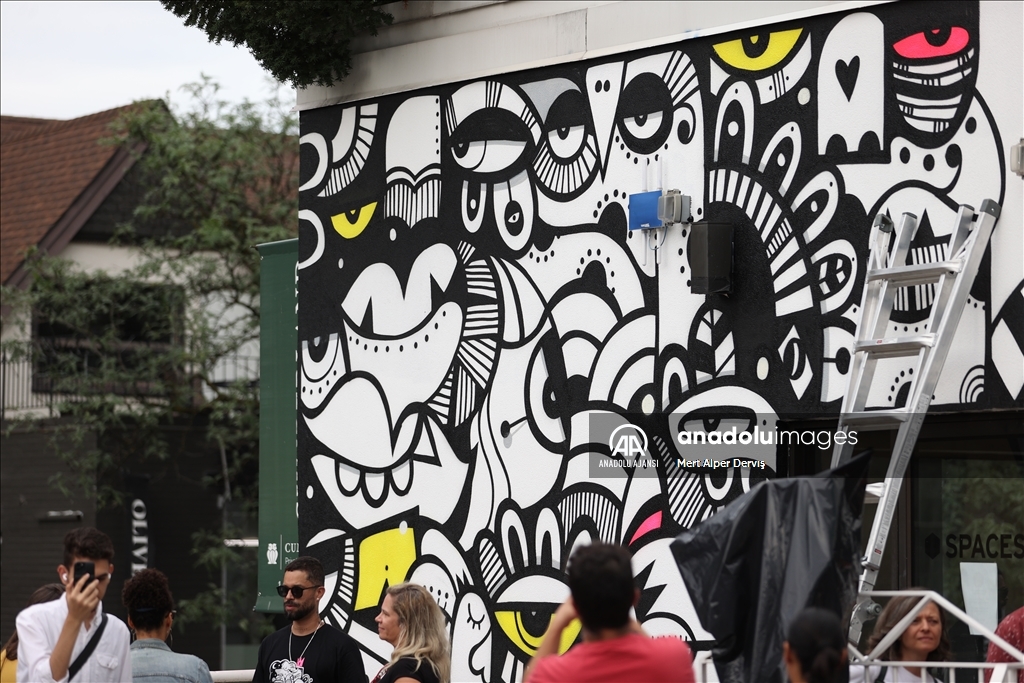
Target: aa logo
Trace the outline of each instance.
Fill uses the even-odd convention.
[[[648,456],[648,440],[644,431],[634,425],[628,423],[619,426],[612,432],[609,438],[609,447],[612,457],[620,457],[630,460]]]

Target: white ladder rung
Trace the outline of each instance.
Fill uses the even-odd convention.
[[[907,337],[889,338],[856,341],[854,349],[855,352],[862,352],[876,358],[883,358],[900,357],[916,355],[923,348],[933,347],[935,338],[934,334],[922,334]]]
[[[872,410],[843,414],[841,418],[841,424],[850,427],[856,427],[861,431],[874,431],[895,429],[910,418],[910,412],[905,409],[895,409],[893,410]]]
[[[960,260],[931,263],[870,270],[867,275],[867,281],[885,280],[900,287],[906,287],[918,285],[935,283],[944,275],[959,272],[963,264]]]

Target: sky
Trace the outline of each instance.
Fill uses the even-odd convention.
[[[246,48],[237,48],[226,42],[216,46],[197,28],[189,27],[154,0],[134,2],[16,2],[0,1],[0,113],[7,115],[69,119],[124,105],[136,100],[165,97],[169,92],[172,101],[187,107],[188,97],[179,89],[183,84],[197,82],[204,73],[222,85],[218,97],[233,102],[266,100],[274,84]],[[294,102],[294,91],[287,87],[280,93],[284,100]]]

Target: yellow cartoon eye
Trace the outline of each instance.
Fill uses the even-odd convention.
[[[713,48],[718,57],[729,66],[745,71],[761,71],[776,66],[788,56],[799,40],[803,29],[793,29],[791,30],[756,34],[738,39],[717,44]]]
[[[495,612],[495,617],[502,630],[512,643],[528,656],[535,655],[543,639],[544,630],[537,629],[541,633],[531,633],[531,629],[524,623],[523,612],[519,610],[499,610]],[[575,640],[581,629],[581,624],[578,619],[574,619],[566,629],[562,632],[559,647],[559,654],[565,653]],[[553,612],[547,624],[554,618]]]
[[[359,208],[344,212],[331,217],[332,224],[334,228],[343,238],[350,239],[357,237],[365,229],[372,217],[378,202],[372,202]]]

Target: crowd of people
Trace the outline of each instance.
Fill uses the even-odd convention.
[[[176,612],[167,577],[157,569],[142,569],[125,582],[121,597],[127,614],[128,625],[103,611],[103,600],[113,572],[114,547],[109,537],[94,528],[72,530],[65,538],[63,563],[56,568],[60,581],[37,588],[17,618],[15,631],[0,652],[0,682],[89,683],[213,683],[208,665],[198,657],[173,652],[168,643]],[[557,609],[537,651],[525,670],[524,683],[629,681],[691,683],[695,680],[690,649],[681,639],[649,636],[631,614],[639,599],[628,550],[615,545],[596,543],[576,549],[567,566],[569,597]],[[836,613],[813,607],[798,614],[789,625],[781,659],[791,683],[898,683],[902,681],[937,682],[927,665],[948,659],[950,648],[943,611],[931,601],[916,612],[909,625],[881,656],[882,664],[871,666],[849,663],[845,632]],[[278,590],[288,624],[261,642],[253,683],[367,683],[364,662],[357,642],[319,617],[319,604],[325,593],[325,570],[316,558],[303,556],[288,563]],[[451,683],[450,647],[445,615],[425,588],[409,582],[387,587],[376,620],[379,638],[393,648],[389,659],[371,683]],[[917,596],[891,598],[878,618],[867,647],[872,650],[919,605]],[[1018,647],[1024,634],[1023,607],[1007,617],[995,633]],[[581,641],[562,654],[563,635],[578,619]],[[1001,649],[992,644],[988,661],[1007,661]]]

